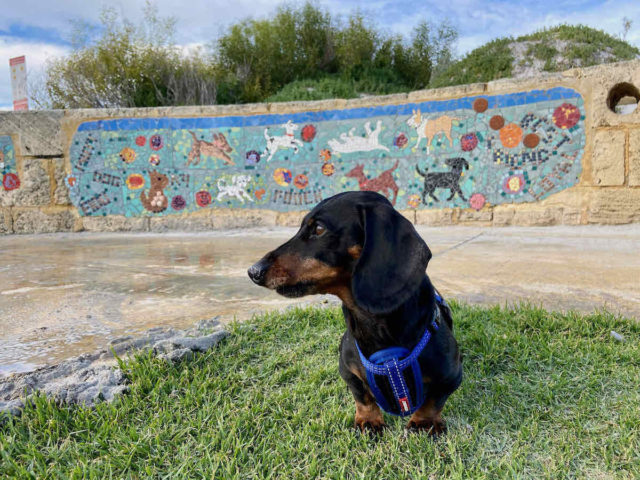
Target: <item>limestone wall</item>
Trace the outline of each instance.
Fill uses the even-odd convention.
[[[640,62],[636,61],[580,69],[523,80],[507,80],[363,99],[225,106],[0,113],[0,167],[3,171],[0,192],[0,233],[37,233],[63,231],[136,231],[203,230],[252,226],[297,225],[305,212],[321,199],[344,190],[372,189],[386,195],[416,224],[503,226],[507,225],[618,224],[640,221],[640,109],[625,115],[615,114],[612,108],[624,95],[640,99]]]

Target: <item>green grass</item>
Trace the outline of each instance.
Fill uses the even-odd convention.
[[[351,429],[354,411],[352,400],[337,372],[337,347],[344,325],[338,309],[310,309],[267,315],[233,328],[233,334],[215,350],[174,366],[150,357],[139,357],[125,364],[132,391],[111,404],[102,404],[94,409],[59,407],[40,397],[18,419],[9,419],[0,430],[0,478],[351,478],[355,479],[460,478],[640,478],[640,365],[640,324],[604,313],[589,315],[551,313],[525,305],[514,309],[473,307],[454,304],[456,335],[463,351],[465,378],[461,387],[450,399],[444,409],[450,432],[436,443],[425,435],[405,434],[403,420],[389,417],[390,428],[379,441],[357,434]],[[622,343],[609,336],[612,329],[626,336]]]
[[[338,75],[326,76],[316,79],[297,80],[286,85],[276,93],[266,98],[265,102],[307,101],[339,98],[343,99],[358,98],[362,92],[371,95],[383,95],[410,91],[409,87],[399,84],[397,79],[383,76],[380,72],[371,71],[358,80],[344,78]]]
[[[603,63],[600,52],[607,52],[612,56],[603,61],[607,63],[635,59],[640,56],[640,50],[629,43],[603,31],[583,25],[569,25],[565,24],[539,30],[533,33],[515,38],[509,37],[498,38],[472,51],[441,74],[432,79],[430,86],[440,87],[478,82],[484,82],[512,76],[514,59],[509,44],[521,42],[533,42],[527,47],[525,58],[520,61],[529,65],[534,58],[544,61],[543,70],[551,72],[560,71],[579,66],[584,67]],[[568,42],[561,51],[556,48],[556,41]]]

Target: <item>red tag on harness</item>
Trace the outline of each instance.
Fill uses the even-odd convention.
[[[410,410],[409,402],[407,397],[401,397],[403,398],[399,398],[398,401],[401,407],[402,411],[407,412]]]

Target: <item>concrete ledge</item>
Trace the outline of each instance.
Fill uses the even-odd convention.
[[[115,216],[99,217],[81,217],[82,226],[84,230],[91,232],[136,232],[149,231],[149,218],[145,217],[133,218],[113,215]]]
[[[71,210],[47,209],[25,208],[13,208],[12,212],[13,232],[21,234],[36,233],[68,232],[76,230],[75,220],[76,216]]]

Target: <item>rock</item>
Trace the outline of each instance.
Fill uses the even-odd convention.
[[[610,334],[614,339],[621,342],[624,341],[624,336],[614,331],[611,331]]]
[[[154,344],[153,349],[154,353],[167,353],[182,349],[187,349],[198,352],[204,352],[210,349],[219,342],[222,338],[226,337],[228,333],[223,330],[221,330],[214,333],[200,337],[175,337],[158,342]]]
[[[0,414],[4,412],[10,415],[14,415],[16,416],[20,415],[21,411],[24,406],[23,400],[17,399],[18,400],[6,401],[0,401]]]
[[[0,378],[0,411],[16,416],[24,406],[22,397],[31,395],[39,391],[61,403],[70,404],[81,404],[90,407],[101,401],[109,401],[128,390],[127,380],[123,372],[114,365],[113,352],[120,356],[125,353],[142,349],[149,349],[161,359],[172,362],[193,358],[195,352],[206,352],[228,335],[216,317],[200,321],[191,328],[181,331],[163,327],[152,328],[140,337],[128,336],[117,338],[109,342],[110,350],[104,350],[70,359],[55,366],[48,366],[29,373],[12,375],[6,378]]]
[[[184,359],[191,359],[194,355],[193,351],[187,348],[183,348],[181,349],[177,349],[165,354],[158,355],[158,358],[175,363],[180,361]]]

